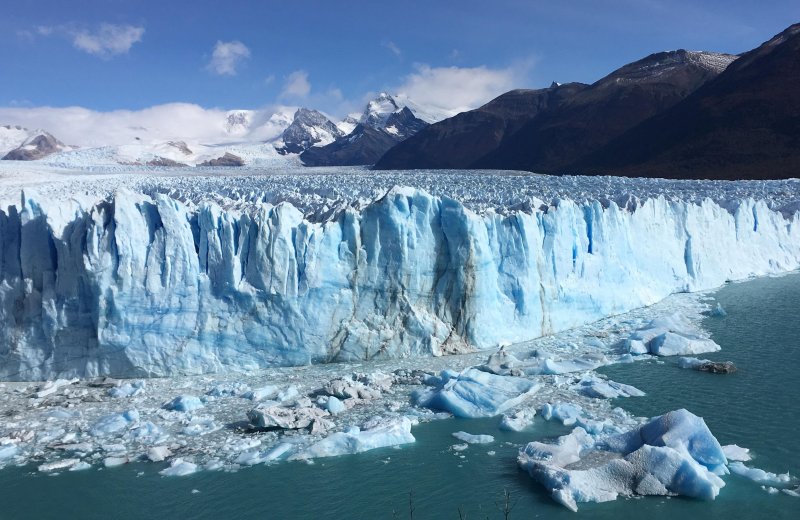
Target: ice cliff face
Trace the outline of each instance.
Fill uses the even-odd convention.
[[[349,209],[323,222],[309,222],[292,204],[262,204],[248,210],[225,210],[209,202],[189,206],[160,193],[150,197],[125,191],[94,205],[49,201],[30,194],[0,214],[0,379],[24,379],[101,375],[151,376],[251,369],[273,365],[291,365],[396,356],[436,355],[530,339],[655,302],[673,292],[711,288],[732,279],[796,269],[800,264],[800,213],[787,219],[761,202],[745,200],[732,212],[707,199],[699,204],[650,198],[632,212],[611,203],[563,201],[529,212],[475,214],[456,200],[398,187],[360,211]]]

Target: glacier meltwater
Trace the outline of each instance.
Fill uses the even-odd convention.
[[[159,192],[145,194],[123,189],[91,203],[67,202],[29,192],[0,212],[0,379],[19,380],[106,375],[141,377],[257,369],[261,367],[389,357],[441,355],[531,339],[656,302],[673,292],[709,289],[730,280],[797,269],[800,264],[800,214],[775,211],[764,202],[744,197],[734,207],[709,200],[681,201],[653,195],[627,208],[608,200],[577,202],[566,198],[518,209],[476,211],[455,199],[412,188],[393,188],[360,207],[348,206],[323,218],[309,218],[289,202],[227,207],[210,201],[194,203]]]

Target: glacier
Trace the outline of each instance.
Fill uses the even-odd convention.
[[[255,202],[230,207],[212,200],[192,201],[174,193],[132,191],[123,187],[104,198],[39,196],[30,188],[0,212],[0,380],[30,380],[104,375],[142,377],[252,370],[264,367],[458,353],[536,338],[654,303],[672,293],[713,288],[727,281],[800,268],[800,229],[798,213],[776,208],[762,200],[743,198],[735,204],[708,199],[681,200],[660,195],[621,205],[609,199],[534,201],[524,207],[479,210],[446,195],[436,196],[417,188],[394,187],[366,203],[311,217],[289,202]]]

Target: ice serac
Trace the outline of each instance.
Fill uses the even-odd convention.
[[[632,211],[610,202],[561,200],[529,210],[473,212],[457,201],[408,188],[396,188],[359,210],[350,208],[321,221],[307,218],[293,205],[260,203],[229,210],[210,202],[191,206],[161,193],[150,196],[124,191],[94,204],[48,200],[27,192],[19,203],[0,212],[0,377],[6,380],[105,375],[138,377],[253,369],[261,367],[402,356],[440,355],[534,338],[653,303],[674,292],[712,288],[729,280],[796,269],[800,264],[800,215],[785,216],[761,201],[745,200],[725,208],[710,200],[694,203],[656,198],[645,200]]]

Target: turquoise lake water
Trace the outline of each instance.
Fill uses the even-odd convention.
[[[519,434],[497,430],[497,419],[436,421],[414,427],[415,444],[332,459],[319,459],[315,464],[293,463],[254,467],[234,473],[206,472],[180,478],[161,478],[156,464],[130,464],[122,467],[49,476],[34,472],[36,468],[10,468],[0,471],[0,519],[33,518],[243,518],[288,519],[292,518],[383,519],[408,518],[409,492],[413,493],[414,519],[458,519],[459,506],[473,519],[503,518],[495,505],[507,489],[516,505],[509,518],[645,518],[649,520],[683,518],[800,518],[800,499],[781,494],[770,495],[754,483],[733,475],[725,477],[727,485],[714,502],[658,497],[621,500],[602,504],[581,504],[577,515],[558,505],[514,463],[518,449],[529,441],[565,434],[569,429],[537,418],[533,429]],[[618,400],[617,404],[637,415],[652,416],[683,407],[703,417],[722,444],[735,443],[751,449],[757,458],[747,464],[775,472],[800,472],[800,380],[800,319],[800,273],[728,285],[713,295],[729,313],[725,318],[707,318],[704,324],[723,351],[701,357],[735,361],[740,371],[730,375],[714,375],[678,368],[675,359],[605,367],[601,371],[617,381],[631,384],[647,392],[647,397]],[[450,434],[458,430],[495,435],[495,444],[473,445],[459,454],[449,448],[457,442]]]

